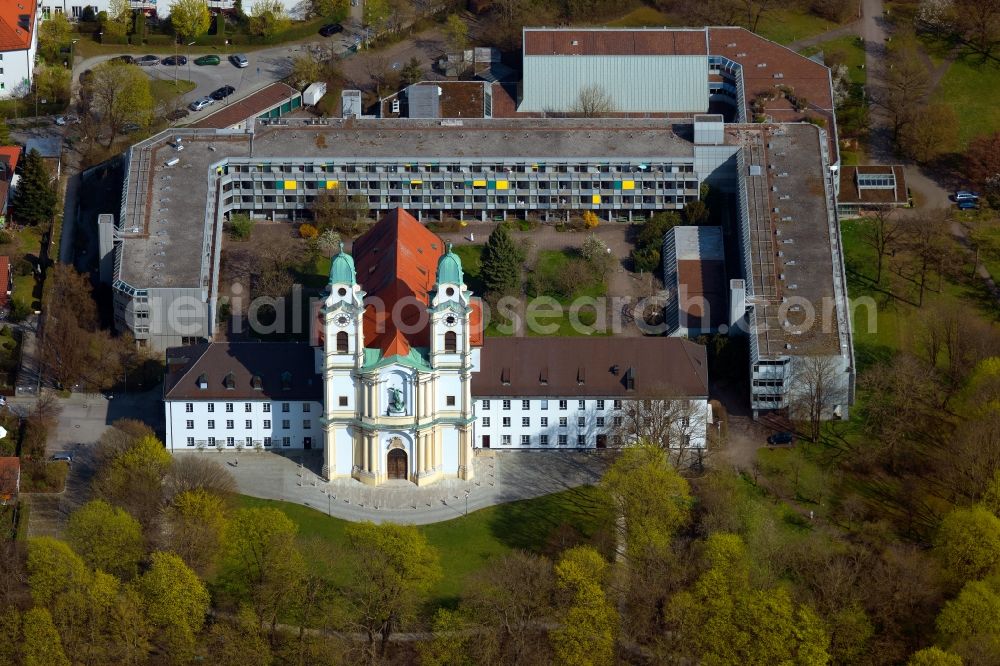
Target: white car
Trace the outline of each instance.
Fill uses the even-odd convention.
[[[64,126],[68,124],[76,124],[80,122],[78,116],[70,114],[63,116],[57,116],[55,119],[55,124],[59,126]]]
[[[215,103],[215,101],[210,97],[206,96],[193,101],[188,107],[193,111],[199,111]]]

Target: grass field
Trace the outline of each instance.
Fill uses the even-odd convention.
[[[182,95],[188,93],[196,87],[195,83],[189,80],[183,80],[179,79],[176,83],[171,79],[153,79],[150,86],[154,99],[159,100],[165,100],[178,95]]]
[[[517,548],[537,553],[550,554],[566,546],[566,540],[577,540],[603,546],[610,543],[611,514],[598,489],[590,486],[533,499],[494,506],[449,521],[417,527],[438,551],[445,575],[431,593],[435,605],[452,604],[464,589],[468,576],[483,569],[491,558]],[[300,538],[319,540],[338,554],[346,548],[345,530],[349,522],[330,517],[317,510],[296,504],[239,496],[238,508],[271,507],[281,510],[298,526]],[[345,584],[353,574],[350,566],[344,565],[327,572],[335,584]]]
[[[837,28],[837,24],[795,8],[775,9],[765,12],[758,26],[757,33],[780,44],[786,44],[822,33]]]
[[[970,140],[977,136],[1000,131],[1000,106],[991,92],[1000,88],[1000,66],[994,63],[979,65],[963,60],[957,60],[950,66],[933,95],[933,101],[944,103],[953,107],[959,119],[959,149],[964,149]]]
[[[865,63],[865,51],[859,38],[855,36],[846,36],[823,42],[816,46],[804,48],[798,52],[803,55],[811,56],[822,51],[828,62],[832,55],[847,65],[851,82],[862,85],[866,83],[866,70],[862,67]]]

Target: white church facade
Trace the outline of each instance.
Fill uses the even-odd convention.
[[[707,366],[704,347],[676,338],[484,338],[483,306],[466,286],[461,261],[444,242],[404,210],[393,211],[353,243],[352,254],[342,251],[332,261],[329,283],[317,313],[313,344],[257,342],[211,343],[168,349],[164,394],[167,449],[173,451],[212,449],[322,449],[325,478],[352,477],[371,486],[402,479],[422,486],[447,478],[472,479],[474,449],[557,449],[604,448],[628,401],[670,398],[692,406],[683,437],[690,446],[703,446],[710,414],[707,401]]]

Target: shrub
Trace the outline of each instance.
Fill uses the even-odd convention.
[[[232,214],[227,225],[228,232],[231,238],[235,240],[245,240],[249,238],[253,230],[254,222],[248,214],[240,213]]]
[[[15,261],[13,268],[15,275],[22,276],[31,275],[34,270],[34,264],[29,260],[23,257]]]
[[[298,232],[301,238],[306,239],[313,239],[318,237],[318,229],[314,226],[308,223],[300,225]]]
[[[583,214],[583,222],[585,227],[589,229],[596,228],[600,223],[600,218],[592,211],[585,211]]]
[[[13,242],[13,235],[9,231],[5,230],[0,230],[0,244],[8,244]]]
[[[635,271],[648,272],[654,272],[658,269],[660,262],[660,250],[654,247],[647,247],[645,248],[637,248],[632,251],[633,268]]]

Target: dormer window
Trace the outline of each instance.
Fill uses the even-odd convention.
[[[203,373],[197,378],[197,387],[201,390],[206,390],[208,387],[208,379],[207,374]]]
[[[251,386],[253,390],[258,391],[262,391],[262,378],[258,375],[254,375],[251,380]]]
[[[291,390],[292,386],[292,375],[289,371],[284,371],[281,375],[282,390],[285,391]]]
[[[631,391],[635,390],[635,371],[631,366],[626,372],[624,377],[625,389]]]
[[[229,372],[225,377],[223,382],[224,386],[227,390],[234,390],[236,386],[235,376],[233,372]]]
[[[501,372],[501,383],[506,386],[506,385],[510,385],[510,368],[504,367]]]
[[[585,384],[586,379],[585,375],[586,373],[584,367],[579,367],[577,375],[577,385],[581,385]]]
[[[546,367],[542,367],[539,373],[539,383],[543,385],[547,385],[549,381],[549,373],[547,365]]]

